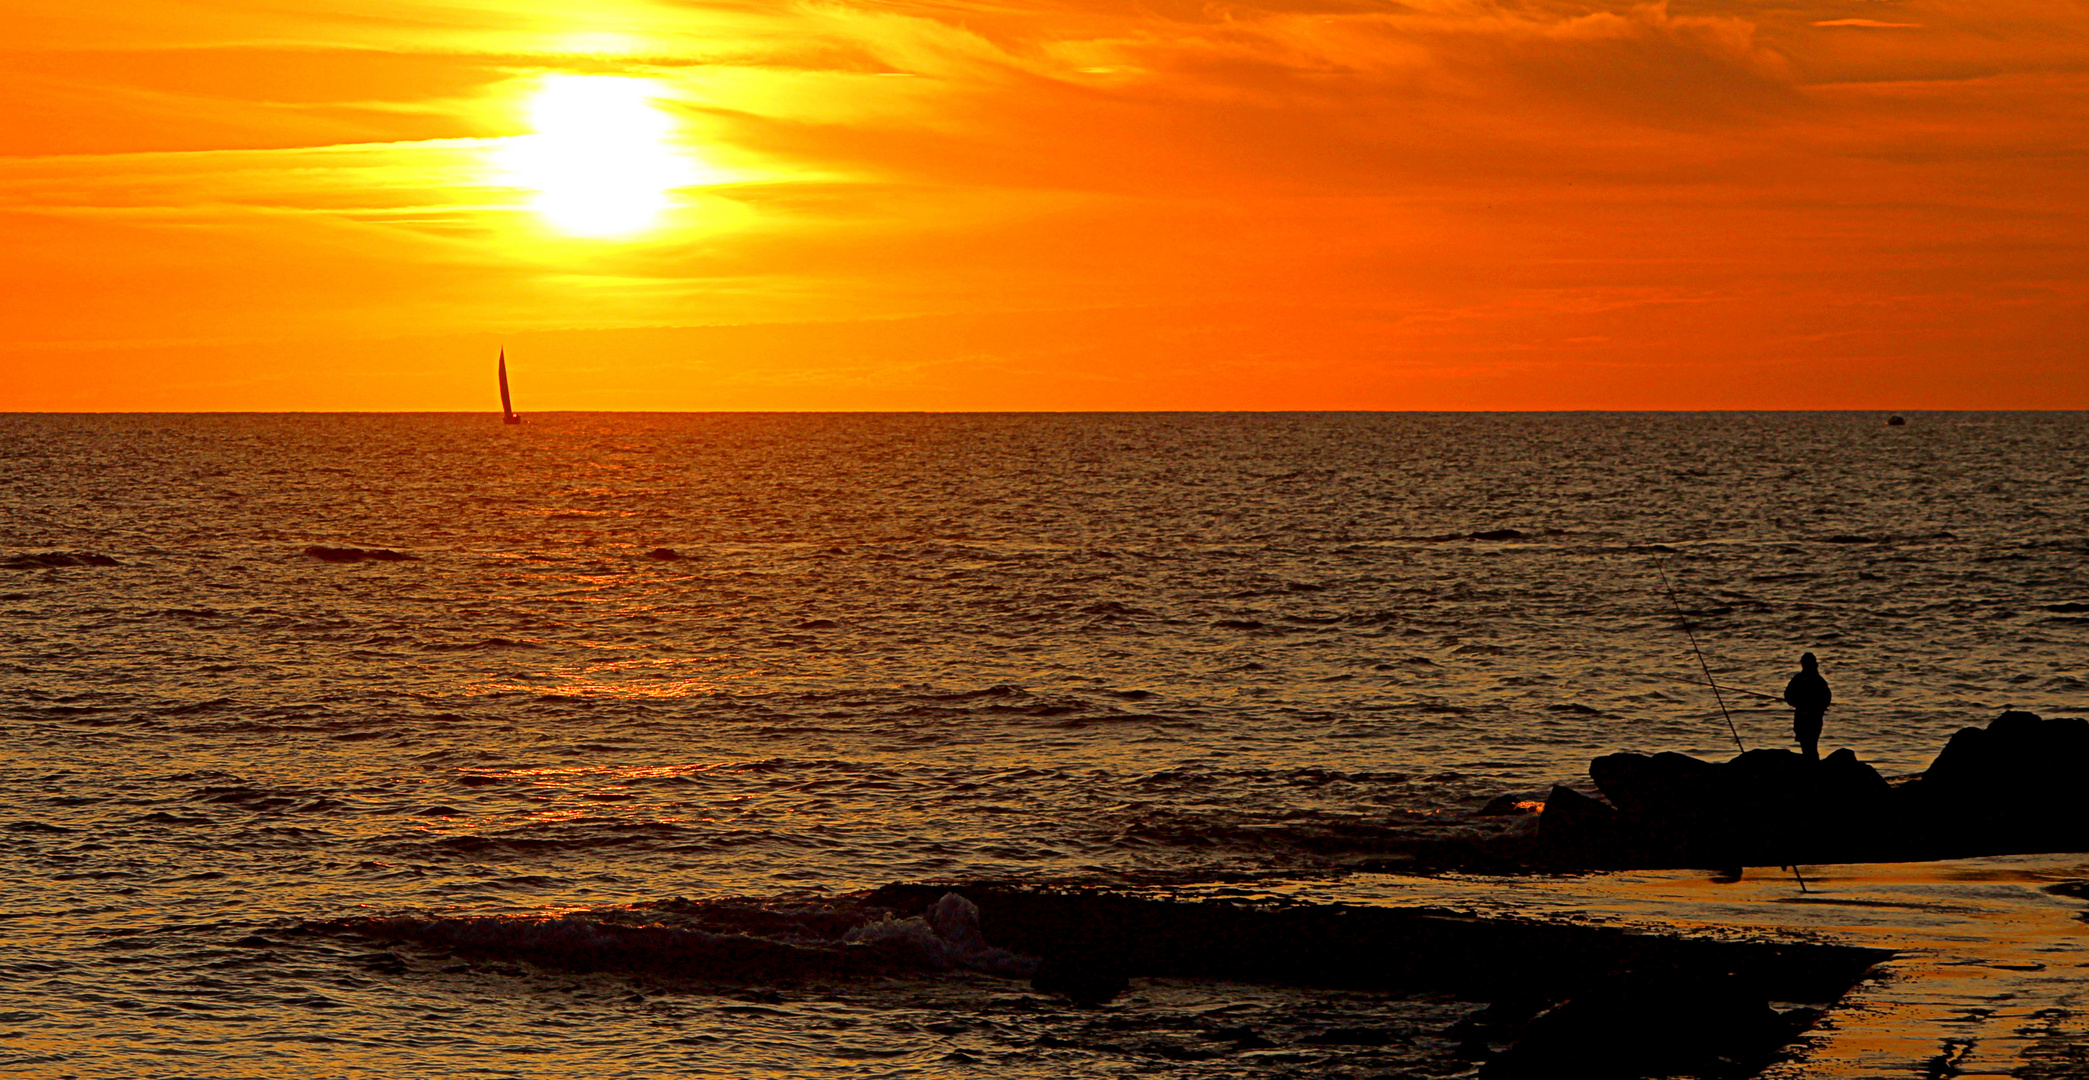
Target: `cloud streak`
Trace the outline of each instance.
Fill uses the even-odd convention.
[[[38,300],[0,315],[0,356],[62,347],[132,364],[143,341],[475,340],[475,334],[636,333],[650,326],[722,342],[707,326],[776,326],[736,385],[745,404],[805,389],[850,332],[876,342],[911,318],[964,319],[983,349],[931,333],[911,365],[868,345],[900,386],[917,370],[1064,370],[1102,407],[1170,407],[1199,362],[1223,372],[1233,406],[1531,407],[1549,385],[1560,401],[1731,405],[1751,372],[1798,364],[1824,373],[1814,405],[1947,400],[2002,364],[2028,402],[2089,404],[2082,373],[2063,362],[2084,300],[2084,153],[2089,150],[2089,8],[2076,3],[1827,0],[1772,12],[1753,5],[1325,1],[1255,4],[1070,0],[764,4],[626,1],[571,10],[503,3],[118,4],[29,13],[0,85],[22,108],[0,133],[0,218],[22,255],[0,270],[0,287]],[[688,149],[730,178],[688,190],[668,230],[634,243],[556,237],[488,163],[523,126],[522,98],[537,77],[559,72],[656,79]],[[593,371],[589,399],[661,404],[658,358],[622,377]],[[937,385],[975,387],[957,407],[1025,407],[1019,380],[944,376]],[[1098,312],[1077,350],[1052,342],[1034,312]],[[16,382],[2,408],[78,401],[54,379]],[[279,385],[239,375],[255,354],[224,345],[225,387]],[[1073,378],[1152,361],[1167,378]],[[395,407],[459,406],[398,386]],[[281,405],[227,390],[226,407]]]

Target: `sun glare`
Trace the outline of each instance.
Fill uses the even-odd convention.
[[[673,191],[696,179],[690,159],[675,146],[675,122],[655,104],[664,89],[652,80],[631,77],[558,75],[545,78],[527,107],[534,134],[508,139],[500,160],[519,185],[536,190],[533,208],[554,227],[573,236],[618,237],[640,233],[653,226],[674,200]]]

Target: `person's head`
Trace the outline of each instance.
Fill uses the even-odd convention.
[[[1803,653],[1800,662],[1803,669],[1809,671],[1814,670],[1817,666],[1817,659],[1812,652]]]

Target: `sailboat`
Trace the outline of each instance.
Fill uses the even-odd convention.
[[[512,408],[505,362],[504,346],[500,354],[498,366],[498,378],[504,424],[510,425],[521,424],[521,418]]]

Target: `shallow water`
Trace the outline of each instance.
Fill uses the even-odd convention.
[[[1591,755],[1621,748],[1732,752],[1655,567],[1662,557],[1713,667],[1732,685],[1775,692],[1800,649],[1817,651],[1838,697],[1824,745],[1852,745],[1888,773],[1918,771],[1954,729],[2012,706],[2059,716],[2083,711],[2089,425],[2080,414],[1920,414],[1901,429],[1864,414],[1561,415],[763,416],[549,415],[507,430],[476,416],[0,416],[0,554],[90,550],[119,566],[0,570],[0,906],[12,947],[0,962],[0,1060],[47,1075],[253,1075],[292,1060],[305,1075],[397,1075],[407,1062],[515,1076],[565,1075],[606,1054],[650,1068],[939,1071],[945,1054],[1013,1053],[928,1032],[977,973],[757,1007],[701,993],[637,1005],[615,979],[500,970],[281,933],[299,920],[409,911],[520,913],[679,896],[827,897],[892,880],[989,876],[1144,883],[1318,871],[1399,851],[1408,838],[1487,827],[1468,812],[1492,796],[1580,780]],[[1061,1075],[1129,1066],[1080,1046],[1044,1053],[1017,1023],[1035,1068]],[[1784,745],[1790,714],[1728,699],[1747,745]],[[333,565],[302,554],[311,543],[399,549],[414,561]]]
[[[2084,942],[2089,859],[2079,855],[2043,855],[1944,861],[1799,868],[1805,885],[1779,869],[1752,871],[1736,882],[1682,870],[1510,879],[1453,875],[1424,878],[1363,874],[1320,880],[1190,890],[1190,894],[1262,895],[1317,902],[1443,905],[1483,913],[1545,916],[1646,928],[1651,931],[1756,938],[1797,934],[1896,952],[1806,1037],[1804,1056],[1765,1071],[1766,1078],[2032,1075],[2082,1076],[2089,1058],[2089,945]]]

